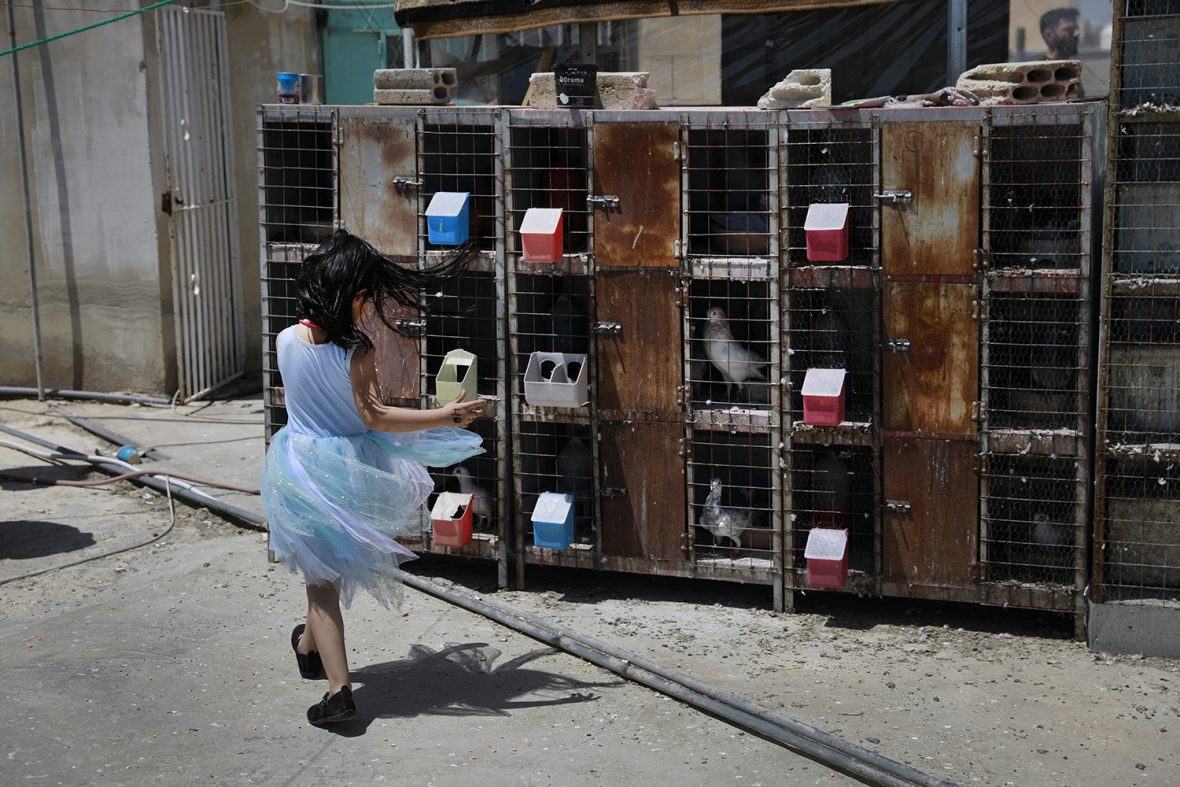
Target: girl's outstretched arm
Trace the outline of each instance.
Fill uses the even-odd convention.
[[[374,351],[358,348],[351,358],[350,375],[354,399],[363,422],[370,430],[386,432],[407,432],[446,426],[466,427],[483,413],[484,400],[464,401],[465,392],[461,392],[455,400],[439,408],[422,410],[384,405],[380,396]]]

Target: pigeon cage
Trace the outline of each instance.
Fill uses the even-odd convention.
[[[843,531],[847,576],[822,587],[855,591],[873,590],[880,571],[879,462],[879,389],[880,305],[879,216],[873,196],[878,192],[878,127],[860,113],[849,113],[837,120],[827,113],[791,111],[780,129],[780,195],[783,219],[782,338],[785,391],[782,407],[784,436],[785,584],[787,590],[812,588],[808,578],[807,547],[812,529]],[[811,223],[817,215],[836,218],[817,227]],[[810,390],[809,378],[828,383]]]
[[[1098,395],[1100,409],[1097,466],[1093,596],[1096,601],[1138,604],[1177,603],[1180,597],[1180,360],[1180,230],[1175,219],[1180,201],[1180,117],[1174,112],[1165,121],[1159,116],[1120,115],[1114,141],[1108,230],[1109,258],[1103,277],[1103,314]],[[1156,77],[1135,72],[1124,62],[1122,80],[1133,85],[1156,81]],[[1180,16],[1167,19],[1172,31],[1180,30]],[[1133,20],[1127,19],[1125,35],[1130,36]],[[1124,38],[1127,53],[1132,42]]]
[[[513,432],[513,480],[517,584],[522,587],[526,562],[595,568],[601,547],[597,513],[597,443],[590,402],[593,361],[592,320],[595,314],[589,194],[589,133],[580,116],[566,112],[533,110],[511,112],[504,152],[508,209],[507,265],[510,374],[509,398]],[[538,227],[537,216],[553,219]],[[547,512],[551,521],[533,521]]]
[[[508,444],[503,381],[506,373],[502,220],[501,114],[494,110],[441,107],[341,107],[340,112],[340,213],[342,226],[372,243],[396,264],[422,269],[446,262],[465,242],[476,250],[467,268],[436,291],[421,293],[421,311],[390,305],[386,316],[393,329],[372,318],[382,399],[393,406],[433,408],[452,400],[461,391],[488,401],[485,416],[470,427],[483,438],[486,452],[449,468],[431,468],[437,491],[428,502],[420,541],[406,541],[416,550],[497,560],[500,584],[508,584]],[[438,495],[448,493],[440,507]]]
[[[740,110],[687,112],[681,131],[681,287],[683,384],[678,402],[686,411],[685,438],[688,494],[688,543],[694,576],[773,585],[777,607],[781,607],[781,490],[778,469],[781,438],[781,381],[777,126],[774,113]]]
[[[989,603],[1082,613],[1086,575],[1090,423],[1091,279],[1093,233],[1093,188],[1098,179],[1093,148],[1099,116],[1094,105],[1049,105],[995,108],[983,129],[982,293],[980,371],[980,413],[982,449],[980,536],[979,545],[983,599]]]
[[[316,106],[262,106],[257,113],[261,287],[263,323],[263,353],[264,433],[267,443],[287,421],[283,385],[278,368],[276,342],[277,333],[296,322],[295,278],[302,260],[330,235],[336,226],[337,184],[336,111],[331,108]]]

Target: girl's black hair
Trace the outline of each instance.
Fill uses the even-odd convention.
[[[466,269],[474,258],[476,250],[474,242],[469,240],[455,250],[454,254],[439,264],[421,269],[400,265],[387,258],[364,240],[343,230],[338,230],[305,259],[296,278],[297,298],[296,312],[299,318],[309,320],[327,332],[330,341],[346,349],[358,347],[372,348],[371,339],[353,323],[352,304],[356,294],[367,290],[373,301],[376,314],[390,329],[405,333],[390,317],[385,305],[389,299],[421,316],[426,310],[420,295],[423,290],[434,291]]]

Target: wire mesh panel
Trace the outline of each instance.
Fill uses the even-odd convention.
[[[517,274],[511,278],[509,314],[512,361],[512,392],[526,407],[530,404],[525,398],[524,377],[533,353],[563,353],[588,357],[591,350],[591,323],[594,313],[591,278],[584,276],[556,276]],[[574,403],[580,414],[586,414],[580,403]],[[555,417],[561,418],[563,413],[555,413]]]
[[[563,212],[563,254],[587,253],[590,248],[590,225],[587,201],[589,178],[588,133],[583,127],[534,126],[512,126],[509,131],[511,168],[509,184],[511,189],[511,238],[509,246],[513,253],[521,253],[519,231],[526,212],[531,208],[560,208]]]
[[[992,293],[989,300],[984,359],[982,371],[986,405],[985,424],[988,429],[1021,428],[1082,428],[1082,418],[1088,409],[1086,362],[1088,352],[1079,340],[1083,324],[1087,317],[1077,294],[1051,294],[1008,292]]]
[[[335,111],[330,108],[301,106],[297,108],[264,107],[259,113],[260,218],[263,240],[269,242],[318,244],[325,240],[335,228],[337,202],[335,144]]]
[[[591,426],[586,423],[557,423],[525,419],[518,422],[514,437],[514,480],[517,498],[516,522],[522,546],[533,560],[588,567],[596,566],[597,547],[594,442]],[[532,516],[540,495],[546,492],[566,493],[573,496],[574,538],[570,548],[562,550],[546,550],[547,555],[540,555],[540,549],[534,546]]]
[[[777,282],[727,279],[694,279],[688,283],[686,381],[695,422],[742,422],[740,412],[751,409],[769,411],[777,404],[780,374],[779,366]],[[777,417],[754,422],[777,423]]]
[[[260,261],[263,343],[264,431],[267,442],[287,421],[281,379],[278,369],[275,341],[278,333],[296,321],[295,277],[304,258],[330,235],[337,221],[335,130],[335,112],[328,107],[261,107],[257,116],[259,183]]]
[[[1115,5],[1116,25],[1121,25],[1121,43],[1116,41],[1113,62],[1118,74],[1118,106],[1122,111],[1180,106],[1180,3],[1175,0],[1129,0]]]
[[[831,289],[789,289],[787,296],[789,394],[788,409],[793,422],[802,423],[804,416],[802,390],[807,371],[812,368],[845,369],[845,421],[867,423],[873,422],[877,349],[875,343],[876,327],[870,318],[875,312],[875,291],[871,289]]]
[[[866,447],[808,445],[796,444],[791,449],[790,499],[785,526],[793,532],[791,556],[792,565],[797,569],[807,568],[804,554],[808,533],[812,528],[845,529],[849,530],[848,553],[849,570],[871,575],[878,572],[877,542],[875,507],[877,479],[873,449]]]
[[[783,157],[785,166],[782,191],[786,229],[785,263],[791,265],[807,265],[805,222],[810,204],[845,203],[850,204],[849,217],[848,257],[844,265],[874,265],[877,258],[878,214],[872,195],[876,191],[877,175],[876,130],[867,126],[796,123],[793,119],[786,132]]]
[[[503,176],[502,167],[502,148],[498,115],[491,111],[436,109],[424,114],[419,133],[419,169],[421,204],[423,212],[437,192],[459,192],[469,194],[470,236],[483,252],[503,251],[503,228],[501,200]],[[423,249],[433,250],[446,248],[430,242],[428,236],[422,238]]]
[[[1147,283],[1116,281],[1113,286],[1108,324],[1108,353],[1105,373],[1106,445],[1114,451],[1124,447],[1157,443],[1170,444],[1180,443],[1180,281]]]
[[[422,294],[426,307],[425,332],[422,340],[423,390],[430,406],[446,404],[438,395],[439,378],[446,365],[448,378],[461,382],[467,373],[474,374],[478,395],[488,401],[485,417],[476,421],[472,428],[483,438],[484,453],[454,467],[432,471],[438,490],[473,495],[473,517],[474,541],[464,552],[493,558],[498,539],[507,538],[507,507],[510,491],[505,400],[506,347],[503,277],[490,272],[469,271],[445,283],[439,292]],[[465,357],[448,357],[454,350],[474,354],[474,371],[470,370]],[[432,540],[430,548],[439,551]]]
[[[731,432],[690,429],[691,452],[689,458],[689,518],[694,530],[694,560],[698,566],[708,565],[716,569],[738,568],[769,573],[777,568],[779,517],[779,492],[777,480],[777,440],[769,433]]]
[[[1121,126],[1116,142],[1115,186],[1113,195],[1115,244],[1113,252],[1114,272],[1128,275],[1180,275],[1180,223],[1175,219],[1180,213],[1180,122],[1170,123],[1131,123]]]
[[[684,184],[684,204],[688,255],[709,257],[764,257],[773,253],[772,193],[776,165],[771,144],[773,130],[766,128],[741,128],[743,115],[733,113],[734,117],[716,115],[710,128],[688,128]]]
[[[1091,145],[1077,111],[1062,113],[1040,110],[1023,115],[1004,113],[1004,124],[990,128],[985,184],[986,195],[984,233],[990,268],[1079,269],[1089,250],[1088,199]]]
[[[1085,529],[1084,502],[1084,482],[1079,476],[1079,464],[1075,459],[1043,456],[992,455],[985,460],[981,543],[987,581],[1027,583],[1061,586],[1072,590],[1083,586]]]
[[[1151,454],[1112,460],[1107,464],[1105,481],[1106,511],[1104,536],[1095,546],[1101,553],[1103,601],[1180,600],[1180,452],[1173,451],[1170,455]]]

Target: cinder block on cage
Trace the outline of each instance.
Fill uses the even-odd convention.
[[[564,228],[563,208],[529,208],[526,212],[520,228],[523,261],[544,263],[560,261],[562,257]]]
[[[432,539],[435,545],[454,548],[465,547],[472,540],[472,510],[473,494],[442,492],[438,496],[431,511]]]
[[[527,403],[534,406],[577,407],[589,404],[588,390],[587,354],[534,352],[530,356],[524,379],[525,397]]]
[[[845,260],[848,255],[849,216],[850,203],[814,203],[809,206],[804,225],[807,259],[813,262],[837,262]]]
[[[813,368],[807,370],[802,389],[804,412],[803,420],[805,424],[821,426],[836,426],[843,422],[845,410],[846,369],[833,369]]]
[[[808,533],[804,554],[807,564],[807,583],[809,587],[833,589],[839,589],[846,583],[848,570],[848,558],[847,551],[849,530],[845,529],[812,528]]]
[[[569,493],[543,492],[539,496],[532,515],[533,537],[534,546],[549,549],[567,549],[574,541],[574,497]]]
[[[961,74],[956,83],[957,88],[970,91],[979,97],[981,105],[1026,104],[1050,101],[1063,101],[1077,97],[1081,78],[1081,62],[1076,60],[1056,60],[990,64],[979,65]]]
[[[802,108],[820,106],[830,106],[832,102],[832,84],[831,69],[797,69],[789,72],[785,78],[770,88],[757,102],[757,106],[764,109]]]
[[[469,235],[469,220],[470,194],[466,192],[437,192],[433,196],[426,210],[426,217],[429,242],[436,245],[444,245],[457,246],[466,241]]]
[[[373,74],[374,87],[378,89],[401,90],[432,90],[437,87],[452,88],[457,87],[457,70],[453,68],[403,68],[399,69],[376,69]]]
[[[477,375],[478,359],[473,353],[460,349],[453,349],[444,356],[435,382],[436,396],[439,402],[450,402],[462,391],[466,391],[466,401],[472,401],[478,397]]]

